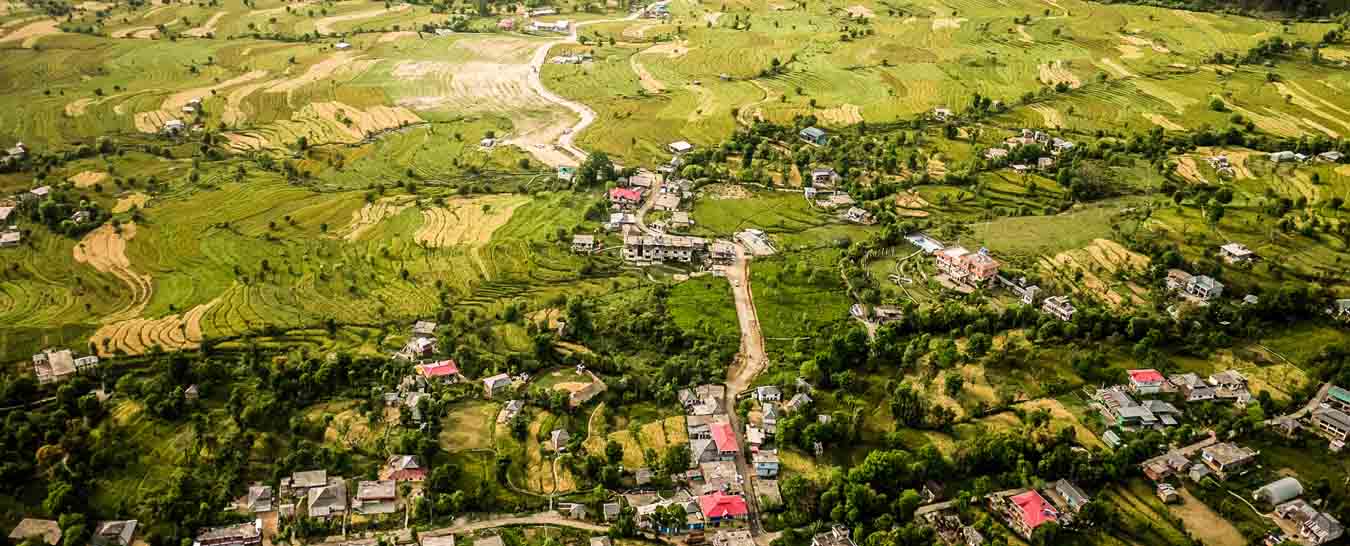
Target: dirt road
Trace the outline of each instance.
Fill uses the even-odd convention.
[[[497,527],[532,525],[546,525],[568,527],[599,533],[608,532],[608,527],[566,518],[555,512],[549,511],[521,517],[493,517],[479,521],[456,520],[455,525],[419,533],[423,537],[430,537],[469,533]]]
[[[726,277],[732,285],[734,299],[741,335],[741,347],[737,360],[729,370],[727,380],[728,398],[733,398],[735,394],[747,389],[757,375],[767,367],[768,361],[764,347],[764,341],[753,299],[748,268],[749,261],[743,245],[735,244],[737,256],[735,263],[725,269]]]

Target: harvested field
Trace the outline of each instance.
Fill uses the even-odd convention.
[[[1177,164],[1176,171],[1178,175],[1187,180],[1199,184],[1208,184],[1209,182],[1202,175],[1194,158],[1187,156],[1182,156],[1177,158]]]
[[[119,353],[133,355],[143,354],[158,346],[166,351],[192,349],[198,348],[203,339],[202,326],[202,317],[221,301],[222,297],[218,297],[210,302],[196,306],[184,314],[174,314],[158,319],[132,318],[103,325],[89,339],[97,347],[100,356],[110,356]]]
[[[113,213],[118,214],[130,211],[134,208],[144,208],[150,198],[147,194],[137,192],[121,197],[120,197],[112,209]]]
[[[365,205],[361,209],[354,211],[352,221],[339,232],[337,236],[349,241],[357,240],[383,220],[391,218],[414,204],[412,199],[395,197],[387,197]]]
[[[81,98],[66,104],[64,109],[65,113],[68,117],[76,117],[84,115],[88,107],[96,102],[96,100],[92,98]]]
[[[371,18],[386,14],[405,11],[413,7],[409,4],[399,4],[389,8],[383,8],[327,17],[318,20],[315,24],[315,31],[322,35],[333,34],[333,25],[344,22]]]
[[[139,316],[148,303],[153,291],[153,283],[151,277],[134,271],[126,255],[126,243],[136,235],[136,226],[133,222],[122,225],[119,233],[111,224],[105,224],[88,233],[73,249],[73,257],[78,262],[87,264],[101,272],[113,275],[130,288],[130,302],[123,308],[107,316],[103,322],[107,323],[131,319]]]
[[[53,19],[30,23],[13,32],[0,36],[0,43],[19,41],[22,48],[32,48],[37,44],[38,40],[46,36],[57,34],[62,32],[59,28],[59,22]]]
[[[285,93],[290,94],[308,85],[339,76],[346,77],[356,77],[375,64],[377,60],[368,60],[348,52],[338,52],[309,67],[306,71],[297,77],[282,80],[278,83],[270,87],[266,91],[272,93]]]
[[[497,415],[501,408],[499,404],[486,401],[471,401],[462,404],[458,404],[451,408],[442,422],[441,432],[438,440],[443,449],[451,452],[472,449],[492,448],[493,430]]]
[[[704,197],[715,200],[730,199],[747,199],[752,197],[752,193],[742,186],[735,184],[709,184],[700,190],[700,197]]]
[[[486,244],[494,231],[509,221],[515,209],[527,202],[529,197],[514,195],[490,195],[480,197],[450,200],[445,207],[422,210],[423,224],[414,235],[415,241],[429,247],[468,246],[480,246]]]
[[[1121,39],[1129,45],[1139,48],[1147,48],[1157,53],[1167,54],[1172,52],[1166,47],[1156,43],[1152,40],[1132,35],[1120,35]]]
[[[67,179],[73,184],[80,189],[88,188],[108,180],[109,174],[105,172],[91,171],[83,171]]]
[[[1119,306],[1129,303],[1140,305],[1145,303],[1132,288],[1132,283],[1118,281],[1114,278],[1117,273],[1124,272],[1138,273],[1149,265],[1148,257],[1130,251],[1117,243],[1104,239],[1096,239],[1086,248],[1059,253],[1052,258],[1040,258],[1040,265],[1046,271],[1067,279],[1072,279],[1077,271],[1082,271],[1082,279],[1076,283],[1080,292],[1097,298],[1112,306]],[[1113,290],[1113,286],[1120,286],[1122,290]]]
[[[1070,70],[1065,62],[1061,60],[1057,60],[1052,63],[1044,63],[1038,66],[1038,80],[1047,85],[1056,85],[1063,82],[1071,88],[1077,88],[1081,86],[1081,82],[1075,74]]]
[[[1182,114],[1188,108],[1199,103],[1199,100],[1182,94],[1156,82],[1145,79],[1137,79],[1131,81],[1135,86],[1142,91],[1147,94],[1163,101],[1171,105],[1177,114]]]
[[[1026,43],[1034,43],[1035,41],[1033,37],[1027,32],[1025,25],[1018,24],[1015,28],[1020,40]]]
[[[923,209],[932,205],[922,197],[916,193],[900,193],[896,195],[896,205],[900,207],[912,209]]]
[[[1183,131],[1186,128],[1170,120],[1166,117],[1160,114],[1150,113],[1142,113],[1141,115],[1152,123],[1167,130]]]
[[[397,31],[393,32],[388,32],[381,34],[376,43],[387,43],[418,36],[418,33],[413,31]]]
[[[635,54],[629,57],[630,66],[639,78],[639,83],[645,92],[655,94],[661,93],[665,91],[665,87],[663,83],[649,72],[644,65],[639,62],[638,57],[639,54]]]
[[[404,107],[372,106],[364,110],[337,102],[318,102],[309,104],[293,114],[290,120],[280,120],[256,130],[245,133],[224,133],[225,137],[230,140],[232,149],[239,151],[257,150],[284,146],[305,135],[311,143],[357,143],[379,132],[422,122],[420,117]]]
[[[1293,104],[1314,115],[1337,124],[1350,129],[1350,125],[1341,116],[1350,116],[1350,112],[1332,103],[1312,94],[1295,82],[1273,82],[1282,96],[1290,97]],[[1304,122],[1335,138],[1340,137],[1339,133],[1305,118]]]
[[[838,125],[850,125],[859,123],[863,121],[860,107],[853,104],[843,104],[839,106],[816,111],[815,114],[818,118],[828,123]]]

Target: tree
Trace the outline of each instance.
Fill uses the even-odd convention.
[[[614,165],[605,152],[597,151],[592,153],[583,161],[576,174],[576,186],[584,188],[593,186],[602,182],[614,179],[616,175]]]
[[[606,444],[605,451],[607,461],[611,464],[618,464],[622,462],[624,455],[624,446],[618,442],[611,440]]]
[[[954,373],[948,370],[944,384],[944,390],[947,395],[951,397],[957,396],[963,388],[964,384],[964,378],[958,373]]]

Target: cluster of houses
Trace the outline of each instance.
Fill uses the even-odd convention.
[[[22,142],[18,142],[12,147],[7,149],[3,155],[0,155],[0,168],[9,168],[19,164],[27,157],[27,148]]]
[[[555,56],[550,59],[551,64],[580,64],[592,61],[592,55],[589,53],[583,53]]]
[[[97,368],[99,364],[99,357],[92,355],[78,357],[69,349],[47,349],[32,356],[33,368],[39,383],[44,385],[58,383],[66,380],[76,374]]]
[[[1341,452],[1350,438],[1350,390],[1334,385],[1328,385],[1325,397],[1317,401],[1311,411],[1301,417],[1283,416],[1268,421],[1281,434],[1291,437],[1301,430],[1306,430],[1327,440],[1329,449],[1333,452]]]
[[[1169,269],[1166,276],[1165,283],[1168,290],[1180,293],[1189,300],[1202,304],[1207,304],[1222,295],[1224,288],[1222,283],[1206,275],[1194,275],[1179,269]]]
[[[984,157],[989,160],[1006,160],[1010,155],[1012,150],[1027,146],[1039,146],[1051,155],[1038,157],[1034,165],[1022,164],[1011,165],[1014,171],[1024,173],[1033,170],[1047,170],[1053,168],[1059,155],[1073,150],[1076,146],[1074,142],[1056,137],[1052,137],[1044,132],[1023,128],[1019,134],[1005,139],[1002,147],[989,148],[985,150]]]
[[[46,199],[51,195],[52,187],[44,185],[15,195],[13,199],[6,199],[0,200],[0,248],[13,247],[19,246],[22,241],[22,235],[17,225],[19,205],[30,205]],[[77,223],[88,221],[91,216],[87,211],[80,210],[72,217],[72,221]],[[17,150],[22,151],[22,142],[8,153],[12,154]]]
[[[868,225],[875,223],[875,219],[870,212],[857,206],[857,202],[846,192],[838,187],[841,180],[840,176],[834,169],[826,167],[812,169],[808,179],[809,184],[803,188],[803,195],[808,202],[816,207],[828,210],[841,210],[840,216],[843,220],[857,224]]]
[[[96,522],[89,543],[93,546],[130,546],[135,538],[138,525],[138,520],[108,520]],[[39,539],[43,543],[55,546],[62,543],[63,532],[56,520],[25,518],[9,533],[9,538],[15,545],[31,538]]]
[[[1269,154],[1269,160],[1276,163],[1295,162],[1303,163],[1308,161],[1313,158],[1305,154],[1287,150],[1285,151],[1274,152]],[[1316,160],[1332,163],[1340,162],[1344,158],[1344,154],[1338,151],[1327,151],[1316,155]]]
[[[1253,500],[1274,507],[1274,514],[1279,518],[1278,523],[1284,534],[1274,536],[1268,543],[1283,543],[1286,535],[1293,536],[1305,544],[1316,546],[1336,540],[1344,534],[1344,526],[1331,514],[1318,510],[1301,498],[1305,491],[1300,482],[1294,477],[1284,477],[1254,490]]]
[[[1124,430],[1159,429],[1177,425],[1182,412],[1170,402],[1154,399],[1135,399],[1144,396],[1176,393],[1186,403],[1215,400],[1232,402],[1243,407],[1253,399],[1247,385],[1247,380],[1239,371],[1231,370],[1215,373],[1204,379],[1193,373],[1176,374],[1168,378],[1155,369],[1133,369],[1127,371],[1128,379],[1126,384],[1099,389],[1094,396],[1094,404],[1108,427]],[[1109,429],[1103,436],[1103,441],[1112,448],[1120,446],[1120,437]]]
[[[1054,522],[1064,526],[1072,526],[1075,522],[1075,517],[1090,500],[1087,494],[1069,480],[1060,479],[1041,489],[1018,489],[991,494],[987,499],[991,509],[1002,517],[1015,532],[1024,538],[1029,539],[1036,528],[1047,523]]]
[[[1044,296],[1038,286],[1028,283],[1025,278],[1011,279],[999,274],[1002,263],[984,247],[973,253],[961,246],[949,246],[924,233],[912,233],[904,237],[925,253],[934,256],[934,263],[939,272],[938,281],[951,288],[964,293],[971,293],[978,287],[990,284],[994,280],[1017,295],[1024,305],[1035,306],[1039,302],[1042,312],[1063,321],[1070,321],[1077,310],[1068,296]]]

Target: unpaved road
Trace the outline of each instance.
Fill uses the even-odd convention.
[[[727,385],[729,398],[748,388],[756,376],[767,367],[768,361],[764,347],[764,341],[757,315],[751,290],[748,266],[749,261],[743,246],[737,243],[736,247],[737,257],[735,262],[725,269],[726,278],[732,283],[734,299],[741,334],[741,347],[737,360],[728,372]]]
[[[546,525],[568,527],[599,533],[608,532],[608,527],[566,518],[556,512],[548,511],[521,517],[491,517],[485,520],[471,522],[461,519],[451,526],[418,533],[424,537],[430,537],[469,533],[497,527],[532,525]]]

